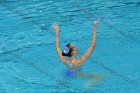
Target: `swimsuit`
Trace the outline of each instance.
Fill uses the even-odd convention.
[[[64,72],[64,75],[67,77],[74,77],[78,75],[82,70],[81,68],[79,68],[72,70],[68,69],[68,70]]]
[[[69,62],[67,61],[66,63],[69,67],[69,69],[64,72],[64,74],[65,76],[70,78],[73,77],[77,76],[81,71],[82,69],[79,67],[74,66],[73,64],[75,60],[75,58],[73,61]]]

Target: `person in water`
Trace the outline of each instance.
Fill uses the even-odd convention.
[[[78,67],[82,65],[93,52],[96,46],[96,28],[99,21],[100,20],[96,20],[95,22],[94,20],[93,34],[92,41],[90,46],[84,55],[83,55],[78,59],[76,59],[76,56],[78,52],[78,50],[75,45],[71,44],[67,44],[61,52],[61,50],[59,44],[59,27],[55,22],[53,25],[54,30],[56,34],[56,46],[55,44],[56,48],[56,49],[61,60],[67,65],[71,68],[76,67]],[[69,57],[69,59],[66,59],[65,56]]]
[[[83,76],[88,76],[96,78],[100,77],[94,74],[88,74],[82,73],[78,74],[78,71],[79,73],[79,68],[77,71],[77,68],[81,66],[90,56],[93,52],[96,46],[96,28],[99,21],[100,20],[95,20],[97,21],[94,21],[93,33],[91,45],[90,46],[84,55],[83,54],[80,58],[76,59],[76,56],[78,52],[78,50],[75,45],[71,44],[67,44],[62,51],[61,51],[59,43],[59,26],[55,23],[53,24],[53,28],[56,34],[56,49],[60,58],[64,63],[65,64],[71,69],[76,69],[75,71],[71,70],[73,71],[69,71],[68,70],[67,75],[79,74],[77,75],[80,76],[78,75]],[[65,57],[65,56],[69,57],[68,59],[66,58]],[[91,85],[92,84],[88,85],[91,86]],[[95,84],[95,81],[94,82]]]

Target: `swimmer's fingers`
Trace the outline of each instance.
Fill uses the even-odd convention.
[[[59,26],[55,23],[53,23],[53,26],[52,26],[56,33],[59,33]]]
[[[98,19],[94,21],[94,24],[97,25],[100,21],[100,19]]]
[[[55,23],[53,23],[53,26],[59,26]]]
[[[54,28],[54,29],[58,27],[59,26],[55,23],[54,22],[52,27]]]

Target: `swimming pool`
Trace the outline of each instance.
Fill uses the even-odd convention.
[[[0,93],[116,93],[139,93],[140,89],[140,81],[139,83],[140,75],[139,65],[140,57],[140,22],[140,0],[127,0],[129,1],[119,0],[115,1],[111,0],[83,0],[71,0],[67,1],[61,0],[0,0]],[[91,43],[93,22],[98,17],[101,21],[98,26],[97,31],[97,45],[95,50],[91,57],[87,60],[85,64],[83,65],[82,70],[88,73],[102,73],[105,75],[106,79],[98,83],[94,86],[89,88],[85,88],[84,85],[92,79],[68,79],[62,74],[67,68],[60,60],[56,52],[55,46],[55,34],[52,28],[52,23],[55,22],[59,24],[61,30],[60,33],[60,41],[61,49],[68,43],[73,43],[78,47],[79,51],[78,57],[84,53]]]

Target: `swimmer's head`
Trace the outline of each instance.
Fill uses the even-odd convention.
[[[65,56],[69,57],[74,56],[78,53],[76,52],[78,52],[76,47],[72,44],[67,44],[64,48],[62,52],[62,55]]]

